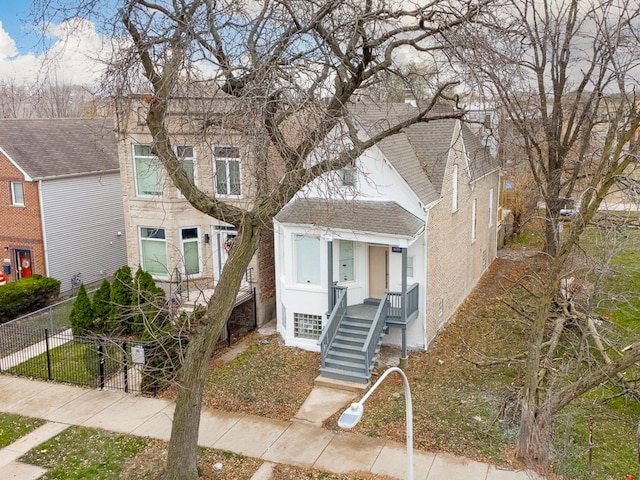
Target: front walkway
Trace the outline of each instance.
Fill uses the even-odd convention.
[[[346,432],[334,432],[320,428],[321,417],[327,417],[349,404],[351,396],[335,392],[340,396],[337,402],[327,401],[333,394],[326,389],[321,392],[315,392],[291,421],[276,420],[250,415],[211,410],[202,412],[199,445],[263,459],[266,463],[253,478],[269,479],[269,463],[282,463],[338,473],[361,471],[387,475],[400,479],[405,477],[406,445]],[[0,376],[0,411],[45,419],[49,423],[0,451],[0,478],[12,478],[16,480],[34,480],[44,473],[40,468],[22,464],[16,460],[25,452],[71,425],[100,428],[116,432],[169,440],[174,404],[168,400],[135,396],[121,392],[94,390],[9,376]],[[415,480],[525,480],[539,477],[529,472],[517,472],[505,470],[486,464],[446,454],[414,451]],[[318,408],[324,408],[322,416],[318,412]],[[315,402],[312,409],[309,402]]]

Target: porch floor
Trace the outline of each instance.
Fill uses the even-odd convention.
[[[378,305],[370,303],[364,303],[362,304],[352,305],[347,307],[347,316],[354,318],[373,320],[378,309]]]

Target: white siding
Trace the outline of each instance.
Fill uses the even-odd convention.
[[[61,281],[61,291],[71,290],[71,279],[75,274],[80,273],[80,278],[85,285],[98,281],[107,276],[112,276],[116,269],[127,263],[124,221],[120,177],[118,173],[111,173],[41,181],[41,189],[47,268],[48,275]]]

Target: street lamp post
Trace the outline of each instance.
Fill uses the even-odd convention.
[[[409,384],[405,373],[399,367],[392,367],[386,370],[359,402],[354,402],[343,412],[338,421],[338,426],[345,429],[352,429],[361,419],[364,412],[364,408],[363,404],[382,382],[391,372],[395,372],[399,373],[402,379],[404,389],[406,409],[406,431],[407,453],[407,480],[413,480],[413,432],[412,409],[412,402]]]

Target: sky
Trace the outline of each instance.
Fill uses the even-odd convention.
[[[12,82],[18,84],[29,84],[47,79],[58,84],[77,84],[86,85],[96,82],[104,68],[97,58],[104,49],[103,43],[91,22],[84,21],[69,22],[47,26],[47,35],[43,37],[42,29],[34,25],[29,17],[30,0],[0,0],[0,82]]]

